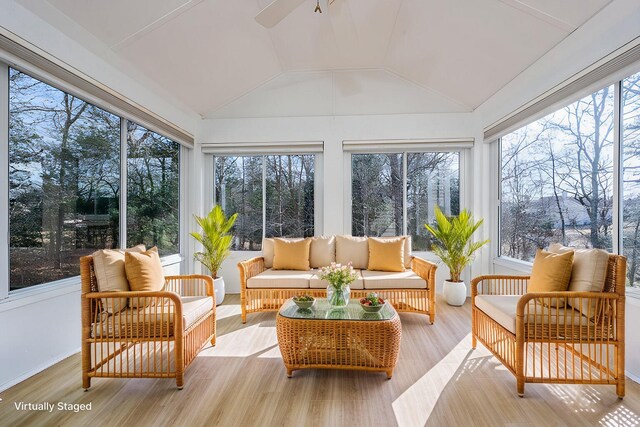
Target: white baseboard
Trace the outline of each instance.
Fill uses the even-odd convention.
[[[59,362],[75,354],[79,353],[82,349],[78,348],[71,352],[63,354],[19,376],[11,380],[0,385],[0,392],[4,391],[33,376],[41,372]],[[80,370],[78,370],[78,383],[80,388]]]
[[[635,382],[640,384],[640,376],[633,374],[628,371],[625,371],[625,374],[627,377]]]

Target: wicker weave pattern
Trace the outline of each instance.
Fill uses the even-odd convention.
[[[241,282],[241,296],[242,322],[246,323],[246,317],[248,313],[268,311],[278,311],[284,302],[293,296],[306,293],[315,297],[326,297],[326,289],[299,289],[257,289],[247,288],[248,279],[266,270],[263,257],[256,257],[251,259],[238,263]],[[412,270],[427,282],[427,289],[401,289],[375,290],[380,296],[392,304],[397,311],[425,314],[429,316],[430,324],[434,324],[436,311],[435,304],[435,276],[437,265],[417,257],[412,257]],[[360,298],[365,296],[372,290],[351,290],[352,298]]]
[[[81,300],[82,328],[82,374],[83,388],[89,389],[91,377],[134,378],[175,378],[178,388],[182,388],[184,381],[184,371],[204,345],[208,342],[215,346],[215,297],[212,277],[199,275],[181,276],[167,276],[164,290],[156,292],[98,292],[92,256],[80,258],[82,290]],[[181,296],[210,296],[213,300],[213,308],[186,329],[183,324]],[[145,310],[126,310],[110,315],[103,311],[102,301],[124,297],[152,302]]]
[[[391,378],[398,359],[402,332],[399,316],[395,313],[391,320],[367,321],[300,319],[291,319],[278,314],[276,320],[278,342],[287,371],[287,375],[291,377],[294,370],[312,368],[343,369],[386,372],[388,378]]]
[[[472,344],[474,348],[478,339],[516,376],[518,395],[523,396],[525,383],[615,384],[618,396],[623,398],[625,389],[624,360],[625,329],[624,320],[626,257],[618,255],[610,255],[604,292],[566,292],[526,293],[529,278],[525,276],[482,276],[472,280]],[[516,334],[511,333],[475,306],[475,297],[480,294],[499,295],[523,295],[519,300],[516,313]],[[580,325],[575,317],[582,315],[577,311],[566,310],[563,316],[552,317],[547,308],[548,318],[533,315],[550,306],[553,300],[563,301],[574,307],[595,307],[593,312],[582,313],[592,321]]]

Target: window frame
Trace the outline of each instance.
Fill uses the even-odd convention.
[[[133,117],[76,87],[54,77],[42,70],[34,71],[32,67],[23,67],[4,60],[0,56],[0,149],[4,154],[9,152],[9,72],[10,67],[57,90],[68,94],[120,118],[120,157],[119,248],[126,247],[127,162],[127,143],[126,125],[129,120],[144,127],[147,126]],[[14,302],[20,306],[43,299],[78,291],[79,275],[64,278],[10,291],[9,235],[10,229],[8,209],[0,211],[0,280],[4,277],[6,286],[0,286],[0,312],[14,307]],[[181,143],[150,128],[150,130],[179,144],[179,186],[181,190],[179,196],[179,217],[184,218],[186,206],[183,189],[186,185],[184,160],[193,150]],[[8,207],[9,200],[9,160],[7,156],[0,156],[0,196]],[[163,266],[181,263],[183,269],[185,241],[184,228],[179,226],[179,249],[177,253],[164,256],[161,260]]]
[[[262,179],[262,238],[265,238],[266,222],[266,164],[265,157],[270,156],[307,155],[314,155],[314,236],[322,235],[324,229],[323,218],[323,193],[324,189],[323,182],[323,152],[303,152],[297,153],[293,151],[284,153],[276,151],[268,154],[262,151],[269,149],[269,144],[262,146],[260,152],[253,153],[244,151],[238,154],[220,153],[222,154],[203,153],[206,158],[204,163],[206,166],[204,169],[205,179],[203,180],[205,195],[205,206],[213,207],[215,205],[216,195],[215,179],[216,171],[215,165],[216,157],[261,157]],[[233,252],[251,252],[234,250]],[[278,149],[275,144],[273,149]]]
[[[403,228],[403,235],[407,234],[408,221],[407,216],[408,211],[407,194],[407,155],[412,154],[441,152],[452,153],[458,153],[459,157],[459,205],[461,210],[469,207],[469,202],[467,192],[468,167],[471,148],[453,145],[449,148],[440,146],[437,146],[431,149],[427,148],[421,148],[399,145],[395,151],[383,150],[378,150],[367,148],[345,151],[343,152],[344,156],[344,217],[343,228],[347,234],[352,234],[352,205],[353,201],[352,194],[352,156],[362,154],[388,154],[390,153],[402,155],[403,174],[403,216],[402,220]]]

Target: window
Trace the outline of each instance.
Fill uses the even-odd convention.
[[[179,144],[127,120],[126,142],[122,136],[122,119],[75,96],[60,90],[15,69],[9,68],[9,174],[9,291],[12,291],[79,275],[79,258],[99,249],[144,243],[148,246],[158,245],[161,256],[179,252]],[[127,183],[122,183],[121,160],[124,156],[127,167]],[[127,227],[123,231],[120,226],[120,215],[126,215]],[[121,206],[121,190],[127,195],[127,206]],[[125,141],[125,153],[121,153]]]
[[[157,246],[160,256],[179,253],[179,152],[180,144],[129,121],[127,127],[127,245],[132,246],[142,243],[148,247]]]
[[[459,214],[460,204],[460,178],[459,174],[460,152],[423,152],[419,153],[352,154],[352,235],[378,236],[411,234],[413,250],[422,251],[429,250],[431,245],[427,231],[423,225],[434,221],[434,206],[439,205],[447,215]]]
[[[622,138],[623,144],[622,152],[623,156],[623,216],[622,233],[623,253],[628,257],[628,285],[634,287],[640,287],[640,165],[640,72],[623,80],[621,91]]]
[[[313,237],[315,225],[314,214],[315,156],[311,154],[300,155],[236,156],[215,156],[214,161],[214,202],[221,205],[223,209],[228,215],[238,213],[234,231],[233,250],[261,250],[262,237]]]
[[[500,236],[501,255],[527,261],[533,260],[537,248],[547,247],[551,242],[559,242],[571,247],[613,249],[612,228],[614,194],[613,181],[614,137],[614,86],[609,86],[602,89],[501,138],[501,158],[502,162]]]
[[[98,248],[119,247],[120,141],[120,118],[37,80],[17,70],[9,69],[9,155],[10,291],[74,276],[79,274],[78,257],[89,254]]]

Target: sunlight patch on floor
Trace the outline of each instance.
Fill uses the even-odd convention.
[[[640,416],[629,409],[623,405],[619,405],[615,410],[610,413],[605,415],[599,422],[600,425],[608,427],[612,427],[627,426],[627,427],[638,426],[640,425]]]
[[[247,357],[264,351],[270,349],[275,346],[277,347],[277,339],[275,327],[266,327],[258,324],[234,331],[217,337],[216,346],[204,349],[199,355],[199,357]]]
[[[259,358],[280,359],[282,359],[282,354],[281,354],[279,346],[276,345],[276,346],[264,352],[257,357]]]
[[[424,426],[432,412],[442,392],[461,366],[467,361],[490,356],[489,352],[480,345],[476,350],[471,351],[471,333],[463,339],[439,362],[394,401],[392,406],[398,425],[402,427]]]
[[[241,306],[237,304],[231,304],[227,305],[220,305],[216,307],[216,319],[219,320],[230,317],[237,316],[241,316]]]

